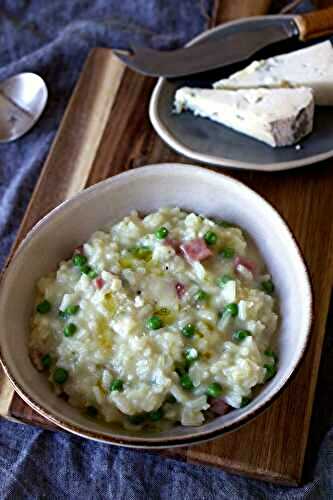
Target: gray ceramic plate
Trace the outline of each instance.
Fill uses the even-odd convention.
[[[204,118],[194,117],[189,111],[178,115],[172,113],[174,95],[177,88],[185,85],[189,86],[210,87],[213,82],[245,66],[249,61],[245,63],[229,68],[227,72],[222,70],[211,72],[197,78],[170,80],[160,79],[155,87],[150,104],[150,119],[156,131],[166,143],[181,154],[199,161],[212,164],[237,168],[267,171],[274,171],[294,168],[315,163],[333,156],[333,112],[331,107],[316,107],[313,132],[300,142],[300,147],[293,146],[275,149],[258,141]],[[262,58],[300,48],[300,43],[288,41],[265,50],[254,58]],[[242,23],[238,21],[208,31],[196,38],[190,43],[199,43],[209,37],[218,37],[222,29],[230,31],[234,30],[236,25],[241,29]]]

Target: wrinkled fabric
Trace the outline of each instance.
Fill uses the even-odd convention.
[[[36,127],[18,141],[0,147],[0,265],[8,252],[58,125],[84,62],[90,49],[96,46],[123,48],[132,46],[146,45],[156,48],[172,48],[182,45],[207,27],[211,12],[211,0],[107,0],[1,0],[0,5],[0,80],[22,71],[33,71],[43,77],[49,89],[49,99],[47,107]]]
[[[118,47],[123,48],[133,45],[147,45],[158,48],[171,48],[180,46],[207,27],[213,0],[1,0],[0,5],[0,80],[21,71],[35,71],[45,79],[50,93],[48,105],[38,125],[24,137],[13,143],[0,146],[0,263],[4,262],[64,110],[88,52],[93,46]],[[223,500],[244,499],[333,499],[333,343],[333,336],[330,332],[325,341],[302,486],[298,488],[281,487],[229,474],[215,468],[191,465],[144,452],[134,451],[89,441],[61,432],[50,432],[0,419],[0,499],[120,499],[133,500],[148,499],[219,499]],[[309,9],[309,2],[303,2],[301,9]],[[275,12],[284,3],[279,0],[275,6]],[[328,331],[332,332],[332,317],[328,324]]]

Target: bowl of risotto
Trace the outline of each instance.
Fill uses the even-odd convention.
[[[279,214],[260,196],[235,179],[194,166],[175,164],[161,164],[136,169],[93,186],[56,208],[35,226],[20,246],[3,277],[0,294],[0,316],[3,327],[0,337],[1,359],[4,369],[21,397],[39,413],[62,428],[88,438],[122,445],[151,448],[180,446],[211,439],[244,424],[269,406],[293,376],[303,357],[309,337],[312,318],[312,293],[307,270],[294,238]]]

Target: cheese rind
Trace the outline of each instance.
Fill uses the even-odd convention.
[[[182,87],[175,93],[175,111],[179,113],[185,110],[190,110],[196,115],[213,120],[266,143],[273,147],[285,146],[295,144],[303,137],[311,132],[313,126],[314,104],[313,93],[309,88],[287,89],[256,89],[235,91]]]
[[[240,89],[266,87],[264,88],[298,87],[302,86],[312,88],[314,93],[315,102],[319,105],[333,105],[333,48],[330,41],[326,41],[321,43],[289,53],[269,58],[267,60],[255,61],[244,69],[233,74],[227,79],[223,79],[214,83],[213,88],[230,89],[235,90]]]

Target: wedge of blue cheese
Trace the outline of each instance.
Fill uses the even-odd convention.
[[[267,60],[255,61],[244,69],[231,75],[228,79],[223,79],[216,82],[213,86],[219,89],[230,89],[234,90],[250,88],[256,88],[263,87],[267,88],[296,87],[305,86],[313,89],[316,104],[321,105],[333,105],[333,48],[330,41],[326,41],[309,47],[286,54],[268,58]]]
[[[295,144],[303,137],[311,132],[313,126],[314,104],[313,92],[310,88],[284,89],[254,89],[233,91],[184,87],[177,90],[175,95],[174,108],[177,113],[188,110],[199,116],[210,119],[263,142],[273,147],[285,146]]]

